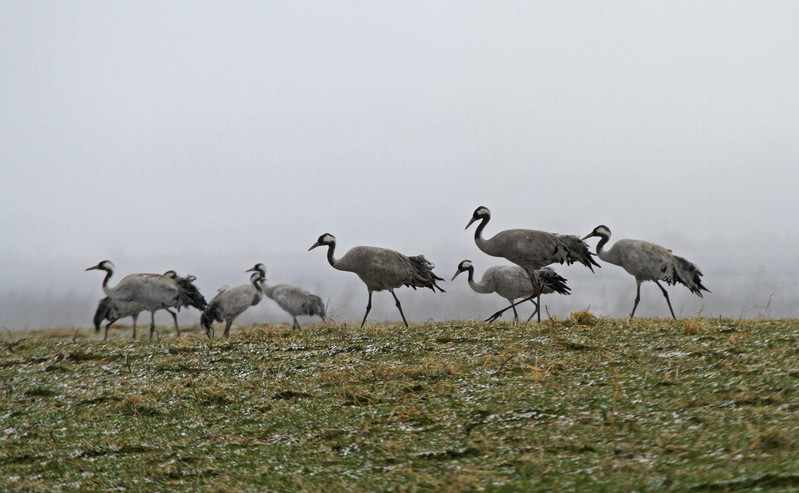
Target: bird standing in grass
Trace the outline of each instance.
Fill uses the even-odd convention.
[[[702,298],[702,290],[710,292],[701,282],[702,273],[696,265],[681,257],[672,254],[670,250],[656,244],[641,240],[623,239],[616,241],[609,250],[603,250],[612,235],[608,226],[600,225],[582,239],[600,237],[596,250],[599,258],[609,263],[623,267],[626,271],[635,277],[637,287],[636,296],[630,318],[633,318],[640,299],[640,291],[641,283],[645,281],[654,281],[664,295],[672,317],[676,319],[667,291],[658,281],[662,280],[671,285],[678,283],[685,285],[693,293]]]
[[[108,320],[103,338],[107,341],[110,326],[119,319],[130,316],[133,320],[133,339],[136,339],[137,319],[139,314],[146,310],[144,306],[134,301],[115,300],[109,297],[105,297],[99,301],[93,320],[96,332],[99,332],[103,321]],[[207,304],[203,296],[193,282],[197,278],[192,275],[181,277],[173,270],[169,270],[162,275],[176,281],[181,291],[180,305],[173,307],[179,310],[183,306],[191,306],[203,312]],[[177,329],[177,314],[168,308],[164,308],[172,317]]]
[[[312,294],[306,290],[300,287],[286,284],[280,284],[271,286],[263,282],[262,287],[265,295],[276,302],[282,309],[290,314],[293,318],[293,328],[298,330],[302,329],[296,316],[304,315],[309,316],[319,316],[324,322],[325,318],[325,306],[320,297]],[[266,280],[266,266],[262,263],[258,263],[250,270],[259,271]]]
[[[265,278],[260,272],[256,271],[250,276],[250,283],[228,288],[221,289],[208,305],[201,316],[201,324],[205,329],[208,339],[213,338],[213,323],[225,321],[224,337],[228,337],[231,325],[235,319],[251,306],[257,305],[261,300],[263,296],[262,282]],[[245,272],[255,271],[254,268]]]
[[[452,276],[453,281],[461,272],[468,272],[468,283],[473,290],[478,293],[496,293],[509,301],[514,314],[514,321],[518,319],[518,314],[513,300],[527,297],[537,309],[529,316],[528,321],[540,311],[535,299],[530,299],[531,295],[547,294],[555,292],[566,295],[570,294],[570,289],[566,284],[566,279],[559,275],[553,270],[547,267],[534,271],[539,281],[535,284],[540,287],[541,294],[532,292],[530,277],[524,269],[516,265],[508,266],[492,266],[487,268],[479,282],[474,280],[474,266],[470,260],[464,260],[459,263],[456,273]],[[493,322],[498,317],[488,320]]]
[[[428,288],[445,292],[435,282],[443,279],[433,273],[434,265],[429,262],[422,255],[409,257],[391,249],[367,246],[357,246],[352,248],[342,257],[337,259],[333,256],[336,245],[336,238],[331,234],[327,233],[320,236],[315,244],[310,247],[309,251],[320,246],[328,246],[327,258],[331,266],[338,270],[353,272],[364,282],[368,291],[368,302],[361,326],[363,326],[370,310],[373,292],[387,290],[392,294],[405,326],[409,326],[394,290],[402,286]]]
[[[474,237],[476,244],[480,250],[489,255],[503,258],[525,269],[529,276],[532,287],[533,294],[510,306],[494,314],[489,320],[496,319],[505,311],[520,303],[536,297],[540,306],[540,286],[534,272],[552,263],[571,264],[578,261],[593,271],[593,266],[600,267],[593,259],[586,243],[576,236],[551,233],[536,230],[520,229],[503,230],[487,240],[481,235],[491,216],[490,210],[482,205],[475,210],[471,219],[467,225],[467,229],[475,222],[479,221]]]
[[[102,270],[106,272],[102,285],[104,291],[108,297],[115,301],[136,303],[142,306],[142,310],[150,311],[151,316],[150,339],[155,331],[154,313],[159,310],[192,305],[196,302],[182,289],[176,280],[164,275],[144,273],[131,274],[125,277],[114,287],[108,285],[110,279],[115,271],[115,266],[110,260],[105,260],[85,270]],[[178,338],[180,333],[176,315],[171,312],[175,321],[175,327]]]

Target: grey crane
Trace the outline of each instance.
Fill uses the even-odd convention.
[[[702,298],[702,290],[710,292],[701,282],[702,273],[696,265],[681,257],[672,254],[670,250],[656,244],[641,240],[623,239],[616,241],[609,250],[603,250],[611,236],[611,231],[606,225],[600,225],[582,239],[600,237],[596,250],[599,258],[606,262],[623,267],[626,271],[635,277],[637,287],[636,296],[630,318],[633,318],[640,299],[640,293],[641,283],[645,281],[654,281],[664,295],[672,317],[676,319],[667,291],[658,281],[662,280],[671,285],[678,283],[685,285],[690,291]]]
[[[539,292],[538,280],[534,274],[535,271],[553,263],[570,264],[578,261],[593,271],[593,266],[600,267],[593,259],[586,243],[575,235],[565,235],[525,229],[512,229],[501,231],[491,238],[483,239],[482,232],[492,216],[488,207],[479,206],[466,226],[466,230],[475,222],[479,221],[474,237],[476,244],[480,250],[489,255],[504,258],[526,270],[530,277],[533,293]],[[540,295],[532,294],[520,301],[494,314],[488,321],[496,319],[509,308],[538,296],[540,306]]]
[[[137,319],[139,314],[146,310],[144,306],[134,301],[115,300],[109,297],[105,297],[99,301],[93,320],[96,332],[99,332],[103,321],[108,320],[104,334],[104,340],[107,340],[109,328],[117,320],[130,316],[133,320],[133,339],[136,338]],[[192,275],[181,277],[172,269],[162,274],[178,282],[182,295],[179,299],[185,304],[174,307],[179,309],[183,306],[191,306],[201,311],[205,309],[207,304],[203,296],[193,282],[197,278]],[[167,307],[165,309],[172,317],[177,328],[177,314]]]
[[[293,318],[293,328],[298,330],[302,329],[296,316],[302,315],[313,316],[319,316],[324,322],[325,318],[325,308],[324,304],[319,296],[315,295],[300,287],[286,284],[280,284],[271,286],[263,282],[262,285],[264,294],[278,304],[282,309],[290,314]],[[262,263],[258,263],[251,269],[261,273],[266,280],[266,266]]]
[[[514,299],[528,297],[533,293],[529,276],[524,269],[516,265],[508,266],[492,266],[487,268],[479,282],[474,280],[474,266],[471,260],[464,260],[459,263],[456,272],[450,280],[454,280],[461,272],[468,272],[468,283],[473,290],[478,293],[496,293],[508,300],[514,313],[514,320],[518,320],[518,315],[514,303]],[[536,297],[542,294],[558,293],[566,295],[570,294],[570,288],[565,284],[567,280],[548,267],[534,271],[538,281],[540,293],[535,293]],[[537,307],[527,320],[531,320],[540,311],[539,306],[533,298],[529,300]],[[495,317],[489,320],[494,320],[499,317]]]
[[[362,328],[371,308],[372,292],[387,290],[392,294],[405,326],[409,326],[394,290],[402,286],[428,288],[445,292],[435,281],[444,280],[433,273],[434,266],[421,255],[409,257],[391,249],[367,246],[357,246],[352,248],[342,257],[337,259],[333,256],[336,245],[336,238],[332,234],[326,233],[319,237],[316,243],[310,247],[309,251],[319,246],[328,246],[327,258],[331,266],[338,270],[353,272],[365,283],[368,291],[368,302],[361,326]]]
[[[149,311],[151,315],[150,337],[151,339],[155,330],[154,313],[159,310],[168,308],[192,305],[193,301],[185,294],[176,280],[164,275],[144,273],[131,274],[125,277],[114,287],[108,285],[110,279],[115,271],[115,266],[110,260],[104,260],[85,270],[102,270],[107,272],[102,284],[105,294],[114,301],[133,302],[137,303],[143,307],[143,311]],[[173,313],[177,337],[181,336],[176,317]]]
[[[265,278],[260,272],[256,271],[250,276],[250,283],[228,288],[221,289],[204,310],[201,317],[201,323],[204,328],[209,339],[213,337],[213,323],[225,321],[224,337],[228,337],[231,325],[236,318],[248,308],[258,304],[263,296],[263,289],[261,284]],[[255,271],[254,268],[245,272]]]

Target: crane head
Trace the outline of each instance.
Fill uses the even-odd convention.
[[[600,226],[595,227],[591,233],[581,239],[584,240],[593,237],[599,237],[609,239],[611,235],[611,231],[607,226],[603,225],[598,225]]]
[[[115,268],[114,264],[108,260],[103,260],[96,265],[89,267],[85,269],[86,271],[93,270],[103,270],[109,272],[114,272]]]
[[[473,268],[473,263],[469,260],[462,260],[458,265],[456,273],[455,273],[451,279],[452,280],[453,280],[462,272],[468,271]]]
[[[245,272],[257,272],[261,273],[262,277],[265,279],[266,272],[266,268],[264,264],[262,263],[257,263],[251,268],[246,270]]]
[[[336,245],[336,237],[329,233],[325,233],[318,238],[317,242],[308,249],[309,251],[319,246],[332,245]]]
[[[465,229],[468,229],[474,222],[485,219],[490,219],[491,215],[490,211],[487,207],[483,206],[479,206],[474,212],[472,217],[468,223]]]

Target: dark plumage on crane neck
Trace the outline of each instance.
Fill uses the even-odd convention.
[[[483,230],[491,217],[491,212],[487,207],[483,206],[479,206],[474,212],[472,217],[464,229],[468,229],[475,221],[480,221],[476,229],[474,235],[476,241],[481,238]]]
[[[109,260],[103,260],[96,265],[86,268],[85,271],[94,270],[102,270],[106,272],[106,275],[104,279],[102,284],[103,288],[106,288],[110,279],[113,275],[115,271],[115,265]]]
[[[314,244],[307,250],[309,251],[317,247],[322,246],[328,246],[327,259],[331,266],[336,267],[336,260],[334,257],[334,252],[336,245],[336,240],[335,236],[329,233],[325,233],[320,236],[315,244]]]
[[[455,279],[460,273],[464,272],[468,272],[468,282],[473,284],[474,280],[474,267],[472,261],[468,260],[464,260],[459,263],[456,272],[451,279],[451,281]]]
[[[609,242],[611,235],[611,230],[607,226],[603,225],[599,225],[589,234],[582,238],[582,241],[592,237],[599,237],[600,239],[596,247],[597,255],[602,258],[603,249],[605,245]]]

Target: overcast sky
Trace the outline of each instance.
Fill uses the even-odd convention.
[[[383,246],[431,258],[448,280],[460,259],[472,257],[478,268],[502,262],[479,253],[465,225],[479,204],[494,212],[486,235],[514,226],[583,235],[602,222],[612,228],[615,238],[638,238],[660,243],[700,265],[714,294],[736,289],[709,272],[728,269],[765,276],[797,271],[799,192],[799,3],[791,1],[625,2],[36,2],[0,1],[0,254],[6,267],[0,281],[6,293],[31,280],[24,264],[46,265],[64,285],[51,291],[83,290],[99,298],[101,277],[81,270],[104,258],[116,261],[120,276],[138,270],[163,271],[182,257],[202,264],[183,267],[210,277],[209,259],[227,258],[225,266],[260,262],[289,279],[277,262],[287,258],[323,291],[357,278],[331,269],[320,250],[305,252],[321,233],[335,234],[342,252],[355,245]],[[624,293],[623,315],[634,295],[634,281],[621,275],[607,289]],[[363,310],[365,289],[352,304]],[[228,282],[247,281],[237,269]]]

